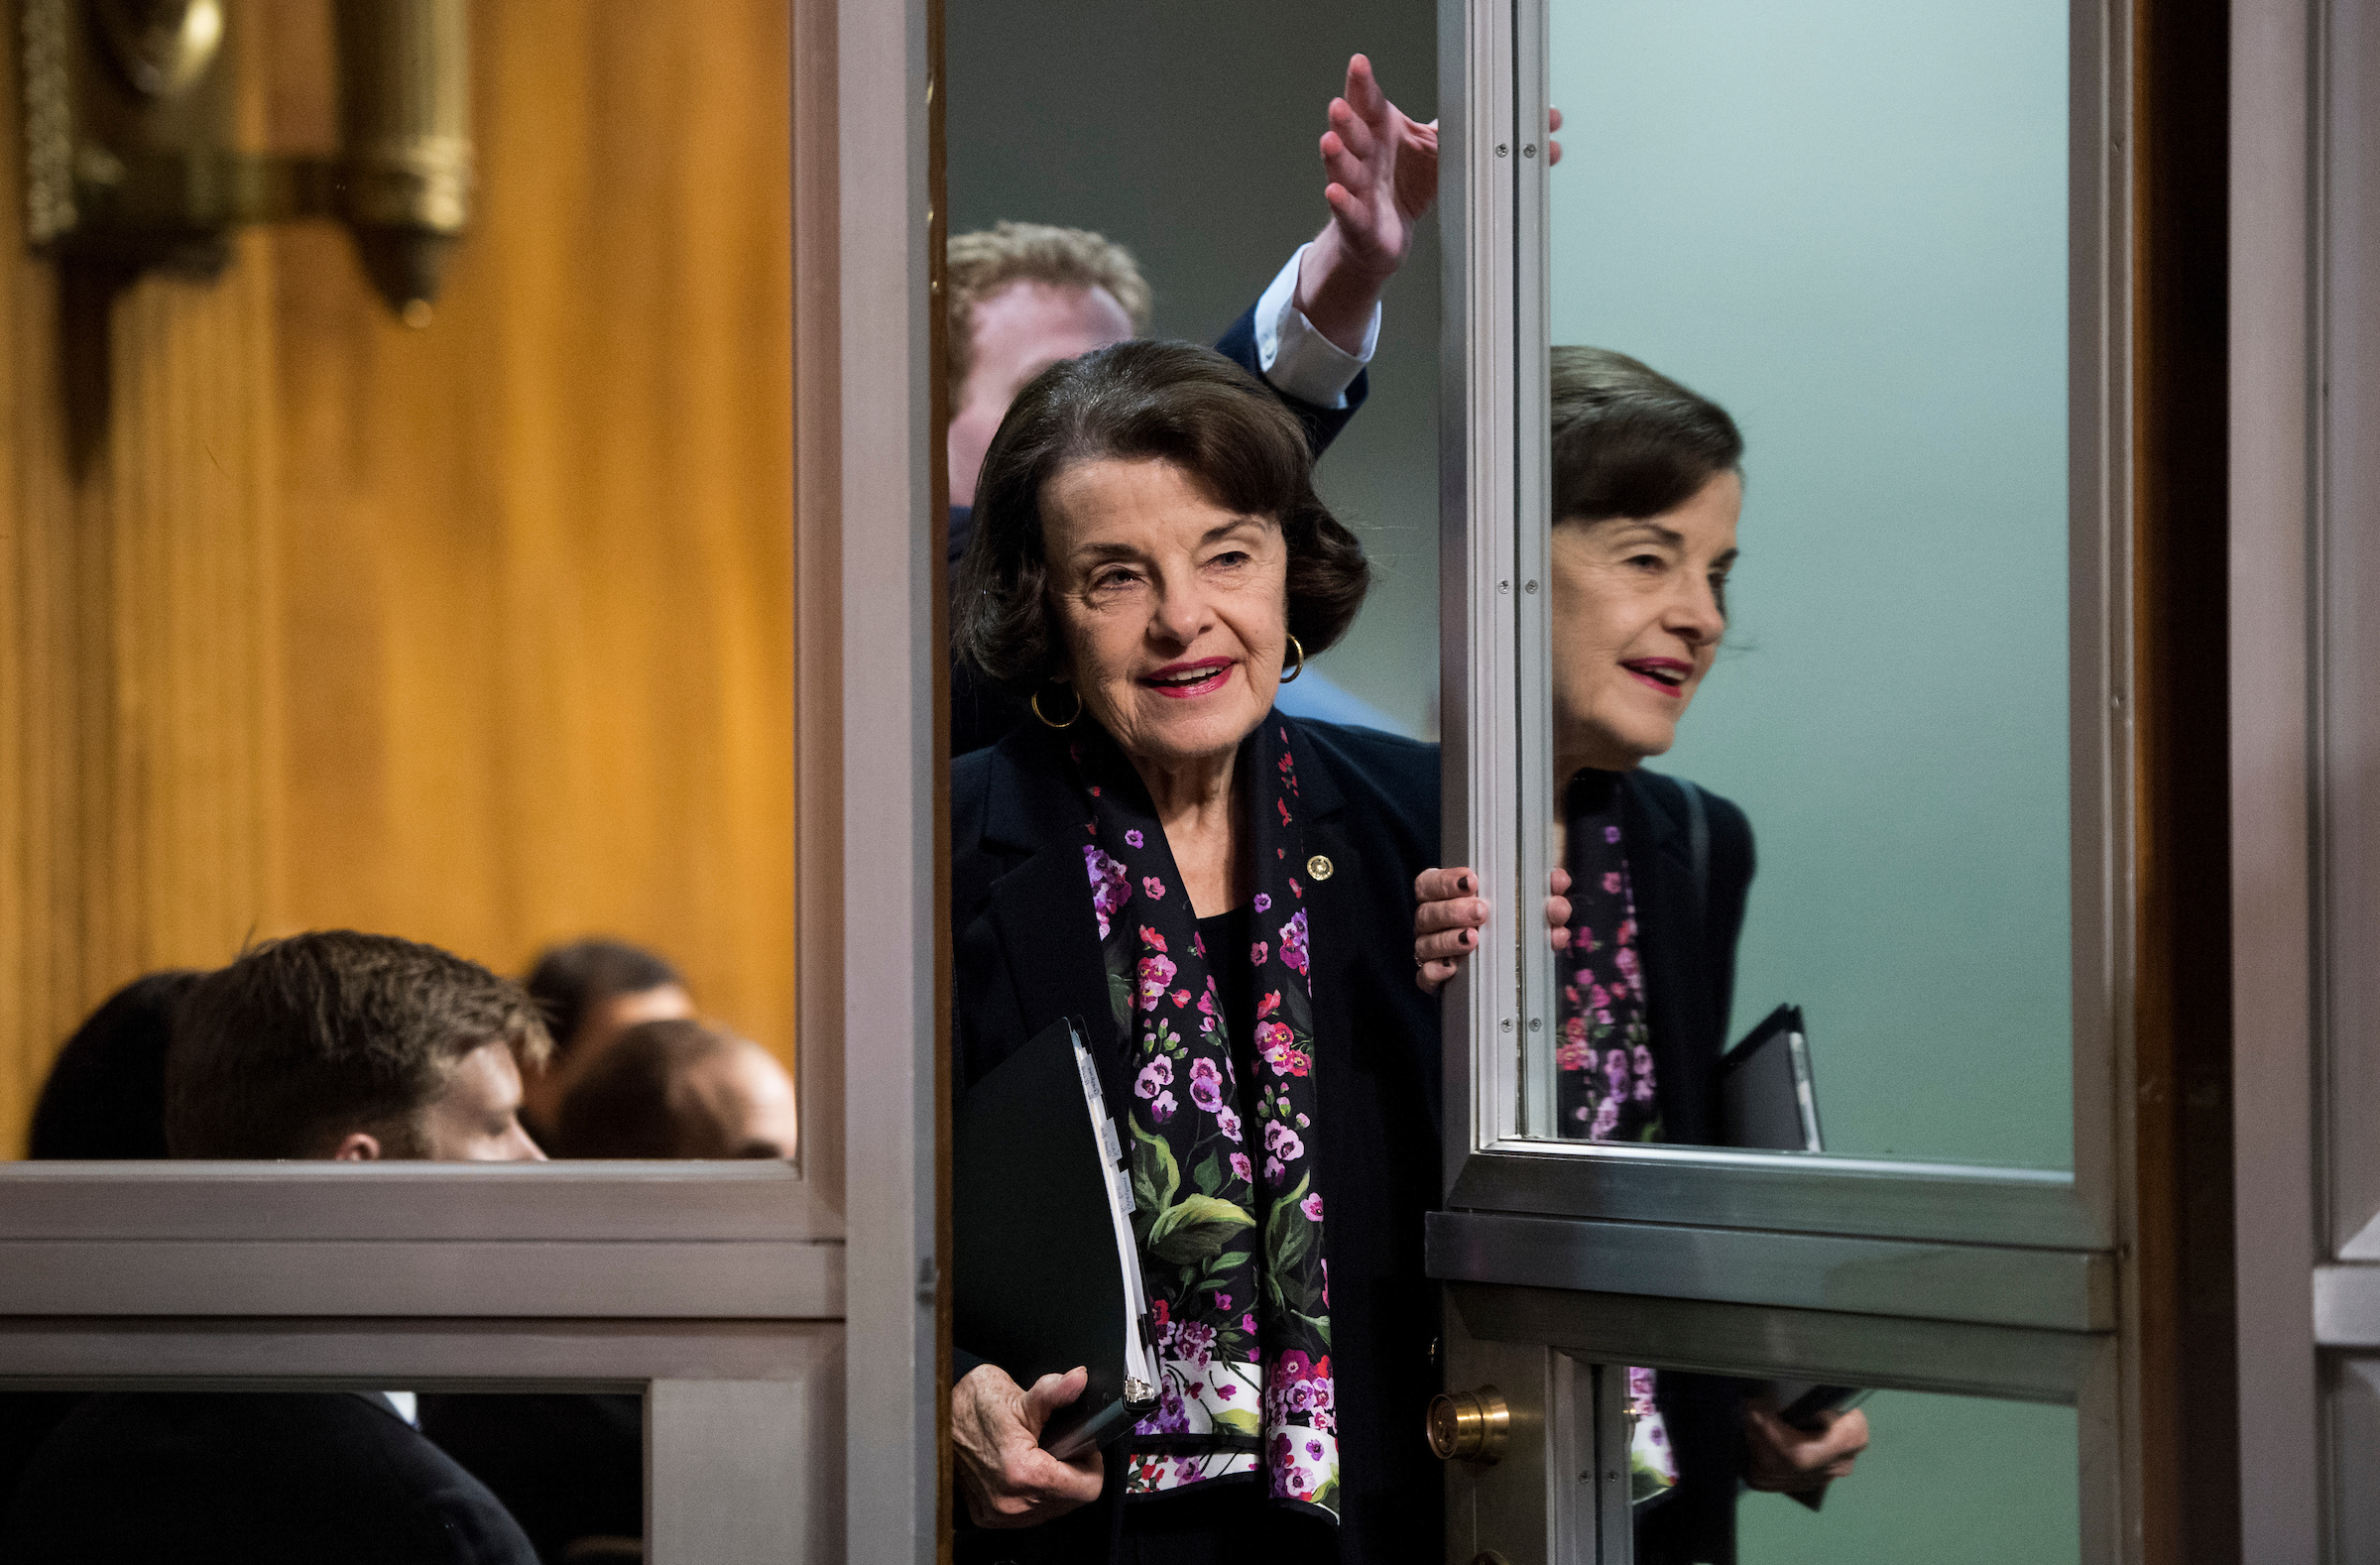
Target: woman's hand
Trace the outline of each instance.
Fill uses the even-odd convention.
[[[1095,1448],[1071,1461],[1062,1461],[1038,1447],[1039,1434],[1049,1415],[1079,1398],[1087,1383],[1087,1372],[1080,1367],[1063,1376],[1044,1376],[1027,1391],[996,1365],[983,1364],[962,1379],[952,1392],[952,1435],[958,1479],[975,1524],[987,1528],[1021,1528],[1047,1521],[1098,1499],[1104,1472],[1102,1453]]]
[[[1869,1425],[1862,1409],[1818,1414],[1827,1427],[1818,1431],[1799,1429],[1785,1423],[1765,1399],[1745,1402],[1743,1412],[1747,1456],[1745,1481],[1751,1489],[1788,1494],[1806,1494],[1823,1490],[1834,1480],[1850,1475],[1857,1455],[1869,1444]]]
[[[1458,972],[1462,960],[1475,949],[1491,910],[1487,900],[1476,895],[1480,884],[1472,870],[1460,868],[1425,870],[1416,880],[1415,943],[1416,983],[1425,993],[1434,994]],[[1557,869],[1550,876],[1551,893],[1545,903],[1550,947],[1556,950],[1567,949],[1572,909],[1566,896],[1571,881],[1566,871]]]

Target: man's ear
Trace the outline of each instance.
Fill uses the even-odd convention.
[[[344,1136],[329,1154],[332,1160],[353,1161],[380,1160],[384,1155],[382,1144],[376,1137],[364,1132],[351,1132]]]

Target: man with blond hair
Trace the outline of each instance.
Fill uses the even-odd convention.
[[[1366,366],[1377,342],[1381,295],[1410,250],[1415,226],[1436,198],[1437,129],[1413,121],[1389,102],[1365,56],[1356,55],[1319,143],[1330,217],[1314,239],[1299,247],[1254,303],[1214,345],[1266,383],[1298,417],[1319,455],[1366,399]],[[986,450],[1017,392],[1044,368],[1146,330],[1152,296],[1129,250],[1093,232],[1041,224],[1005,222],[949,240],[946,283],[951,416],[946,436],[951,506],[948,550],[954,569],[969,542],[975,486]],[[996,742],[1023,716],[1022,704],[966,676],[953,672],[953,755]],[[1280,694],[1283,709],[1335,720],[1381,720],[1310,670]]]

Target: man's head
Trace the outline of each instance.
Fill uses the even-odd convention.
[[[755,1043],[693,1021],[654,1022],[628,1030],[575,1081],[561,1105],[557,1154],[572,1157],[641,1158],[783,1158],[792,1156],[796,1141],[795,1100],[791,1080],[774,1058]]]
[[[173,970],[146,974],[119,990],[93,1012],[62,1046],[42,1089],[31,1121],[28,1156],[37,1159],[146,1159],[167,1157],[164,1121],[164,1077],[174,1015],[183,995],[202,976],[196,971]]]
[[[972,506],[978,471],[993,435],[1018,390],[1046,367],[1146,330],[1151,293],[1129,252],[1096,233],[1048,225],[1003,222],[992,229],[953,236],[946,249],[951,419],[947,437],[952,504]]]
[[[525,1116],[541,1137],[553,1130],[562,1100],[577,1071],[606,1051],[625,1030],[648,1022],[693,1017],[695,1006],[682,977],[664,958],[650,950],[618,940],[591,937],[546,949],[524,982],[553,1040],[553,1055],[545,1068],[529,1075]]]
[[[312,932],[259,946],[193,985],[177,1012],[165,1078],[168,1146],[176,1157],[512,1160],[540,1156],[518,1121],[523,1067],[541,1062],[550,1044],[536,1008],[521,988],[475,964],[433,947],[393,937],[339,930]]]

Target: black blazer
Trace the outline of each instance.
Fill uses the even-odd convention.
[[[1678,781],[1638,769],[1621,777],[1621,826],[1639,924],[1639,946],[1665,1141],[1683,1144],[1717,1144],[1722,1131],[1717,1066],[1728,1040],[1736,948],[1755,861],[1751,831],[1743,811],[1726,798],[1703,791],[1708,867],[1698,886],[1687,797]],[[1734,1510],[1742,1466],[1741,1403],[1745,1384],[1730,1379],[1666,1372],[1660,1377],[1659,1401],[1679,1465],[1680,1483],[1671,1495],[1641,1514],[1635,1529],[1638,1565],[1733,1564]]]
[[[184,1561],[204,1565],[537,1565],[531,1543],[493,1495],[380,1400],[353,1393],[102,1393],[84,1398],[50,1436],[23,1475],[0,1534],[0,1556],[15,1565],[115,1565],[128,1561]]]
[[[1328,1190],[1334,1360],[1343,1470],[1342,1560],[1438,1562],[1442,1551],[1442,1476],[1424,1440],[1425,1406],[1440,1386],[1430,1351],[1438,1328],[1437,1288],[1423,1273],[1423,1214],[1439,1203],[1441,1072],[1437,1005],[1413,984],[1411,954],[1414,877],[1439,855],[1439,767],[1436,747],[1356,728],[1288,718],[1306,811],[1306,851],[1331,858],[1335,874],[1310,886],[1318,1084],[1324,1107],[1316,1145]],[[1034,723],[953,765],[954,1090],[962,1092],[1052,1022],[1072,1014],[1088,1023],[1112,1104],[1130,1101],[1130,1069],[1111,1027],[1106,981],[1081,854],[1082,812],[1071,791],[1062,737]],[[986,1559],[1107,1561],[1113,1549],[1123,1463],[1111,1453],[1109,1493],[1100,1504],[1036,1530],[962,1535],[962,1553]]]
[[[956,756],[996,744],[1004,735],[1030,718],[1025,701],[981,680],[964,661],[953,659],[950,691],[951,755]],[[1360,372],[1345,394],[1345,407],[1327,410],[1281,392],[1262,376],[1254,335],[1255,306],[1252,302],[1215,344],[1216,351],[1234,360],[1271,390],[1298,419],[1305,431],[1310,450],[1318,459],[1365,402],[1368,389],[1368,369]],[[972,512],[970,507],[952,506],[946,538],[947,556],[953,579],[971,538]]]
[[[520,1525],[546,1565],[559,1565],[572,1543],[587,1537],[642,1537],[644,1528],[644,1398],[635,1393],[421,1393],[418,1408],[421,1432],[490,1490]]]
[[[1621,776],[1621,829],[1638,917],[1639,944],[1665,1141],[1682,1144],[1718,1144],[1721,1132],[1717,1064],[1728,1041],[1736,947],[1755,863],[1748,819],[1733,802],[1701,789],[1708,843],[1705,883],[1697,886],[1688,797],[1679,781],[1639,769]]]

